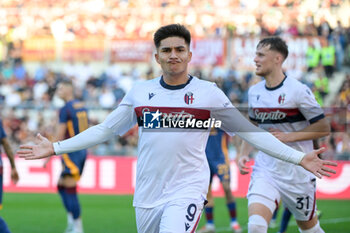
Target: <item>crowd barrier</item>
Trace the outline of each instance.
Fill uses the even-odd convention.
[[[86,162],[84,171],[79,184],[79,193],[104,194],[132,194],[135,188],[136,166],[137,161],[136,157],[100,156],[94,156],[90,155]],[[40,192],[51,193],[56,192],[56,186],[61,170],[61,162],[59,157],[53,157],[44,169],[43,165],[45,160],[25,160],[20,158],[16,158],[17,169],[20,176],[20,180],[17,185],[12,184],[10,177],[10,165],[6,156],[3,156],[4,174],[4,188],[5,192]],[[338,166],[335,168],[338,173],[330,178],[324,177],[321,179],[317,179],[317,192],[316,196],[321,199],[350,199],[350,161],[338,161]],[[238,168],[235,162],[231,162],[231,187],[235,196],[242,197],[246,195],[250,178],[250,175],[240,175]],[[214,177],[212,189],[215,196],[223,196],[224,193],[217,177]],[[252,161],[249,165],[253,165]]]

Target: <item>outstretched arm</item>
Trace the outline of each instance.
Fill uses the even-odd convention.
[[[314,150],[305,155],[304,157],[299,164],[301,166],[315,175],[316,177],[321,178],[324,176],[330,177],[330,173],[336,174],[336,171],[330,168],[325,166],[326,165],[333,166],[337,166],[337,163],[325,160],[320,159],[319,156],[321,154],[325,151],[325,148],[321,148],[317,150]]]
[[[46,138],[38,134],[37,139],[39,140],[38,144],[30,145],[21,145],[20,149],[17,153],[19,154],[21,158],[30,159],[39,159],[55,155],[63,154],[85,149],[106,141],[116,133],[121,134],[125,133],[132,125],[132,107],[124,105],[119,107],[107,116],[107,117],[102,123],[89,128],[73,137],[66,140],[60,141],[53,143]]]
[[[64,139],[65,138],[65,134],[67,130],[67,124],[63,123],[60,123],[57,128],[56,131],[57,129],[57,134],[54,140],[55,141],[59,141]],[[51,158],[52,157],[47,157],[47,158],[44,163],[43,166],[45,168],[49,162]],[[40,140],[39,137],[38,140]]]
[[[329,176],[331,175],[328,173],[335,173],[335,171],[325,166],[325,165],[336,166],[336,163],[319,159],[317,155],[322,153],[323,149],[313,151],[307,154],[296,150],[284,144],[271,134],[255,126],[251,123],[235,108],[225,108],[213,111],[213,116],[217,119],[222,120],[222,128],[229,133],[235,133],[250,144],[259,150],[260,150],[267,154],[279,159],[296,164],[301,166],[315,175],[320,178],[324,175]]]
[[[54,143],[50,142],[47,138],[44,137],[39,134],[37,136],[38,144],[30,145],[21,145],[20,149],[17,153],[19,154],[21,158],[30,159],[39,159],[48,157],[56,154],[57,155],[76,151],[85,149],[93,146],[103,142],[109,139],[113,135],[113,131],[104,125],[102,124],[98,124],[84,131],[73,137],[63,141],[59,141]]]

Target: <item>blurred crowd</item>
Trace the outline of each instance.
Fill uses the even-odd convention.
[[[1,112],[6,130],[15,148],[20,144],[33,142],[35,134],[39,132],[50,138],[54,138],[58,120],[57,114],[58,108],[64,104],[55,94],[57,84],[63,79],[77,80],[73,74],[68,75],[64,71],[56,73],[39,66],[33,77],[28,77],[22,80],[17,80],[13,78],[6,80],[2,76],[0,90],[1,96]],[[88,76],[85,84],[76,85],[76,97],[84,101],[89,109],[91,125],[101,122],[110,111],[117,106],[125,94],[135,82],[158,76],[151,68],[145,73],[138,71],[137,66],[125,72],[116,64],[112,64],[100,77]],[[348,116],[350,111],[350,73],[348,73],[341,87],[329,108],[324,108],[331,122],[334,134],[322,140],[321,144],[327,147],[327,155],[329,159],[350,159],[350,141],[345,127],[350,121]],[[230,99],[235,106],[239,106],[242,111],[246,110],[248,88],[262,79],[251,72],[239,71],[233,65],[228,68],[214,66],[206,72],[199,68],[194,67],[191,72],[195,76],[215,82]],[[96,154],[136,155],[137,129],[133,129],[123,137],[117,137],[104,144],[93,148],[90,152]],[[321,65],[313,71],[304,73],[301,80],[311,87],[318,101],[322,105],[329,92],[329,82],[332,82],[332,78],[328,79]],[[120,74],[115,76],[118,69]],[[344,72],[336,72],[340,75]]]
[[[63,39],[72,40],[76,37],[87,37],[91,35],[113,38],[150,38],[160,25],[176,22],[186,24],[191,30],[194,37],[215,37],[255,36],[260,37],[272,35],[291,36],[318,36],[322,43],[319,47],[310,43],[305,54],[306,62],[305,70],[288,69],[285,74],[299,79],[310,87],[321,106],[330,107],[326,112],[329,117],[334,133],[320,141],[320,145],[327,147],[325,155],[329,159],[350,159],[350,142],[348,129],[350,106],[350,74],[347,70],[350,63],[350,25],[341,16],[342,10],[349,9],[349,1],[333,0],[304,1],[278,0],[261,1],[257,0],[225,0],[221,1],[207,0],[166,0],[146,1],[111,0],[69,1],[41,1],[39,9],[37,0],[6,0],[0,2],[0,107],[4,125],[14,148],[20,144],[33,142],[35,133],[39,132],[52,139],[57,125],[57,110],[64,104],[55,94],[57,84],[63,79],[72,79],[75,85],[75,96],[85,102],[89,110],[91,124],[99,123],[111,110],[115,108],[132,85],[136,82],[153,78],[160,74],[150,63],[145,70],[134,64],[122,66],[112,59],[98,75],[94,71],[92,65],[87,61],[81,62],[71,61],[62,63],[60,69],[53,70],[48,61],[37,62],[34,72],[29,72],[21,54],[21,44],[29,37],[47,35],[55,37],[65,35]],[[243,70],[234,63],[227,62],[221,66],[214,64],[209,68],[193,66],[189,72],[200,78],[216,82],[233,103],[243,109],[247,106],[247,91],[250,86],[261,80],[252,70]],[[97,154],[136,155],[137,129],[135,128],[122,137],[118,137],[91,149],[90,153]],[[346,76],[335,96],[329,102],[330,83],[342,76]],[[262,13],[265,8],[268,13]]]
[[[191,30],[193,37],[214,37],[246,36],[251,35],[262,36],[286,33],[292,35],[325,35],[331,33],[330,28],[341,27],[349,23],[349,18],[347,13],[349,9],[349,2],[345,0],[270,0],[266,1],[256,0],[223,0],[219,1],[211,0],[90,0],[86,1],[80,0],[40,1],[40,8],[37,0],[2,0],[0,4],[0,35],[11,41],[19,41],[35,36],[41,36],[50,35],[65,40],[72,40],[76,37],[84,37],[93,35],[110,38],[151,38],[155,30],[162,25],[177,22],[185,25]]]

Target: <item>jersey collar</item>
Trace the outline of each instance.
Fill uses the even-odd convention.
[[[161,76],[160,82],[161,86],[167,89],[172,90],[176,90],[181,89],[188,85],[191,81],[193,78],[193,76],[189,75],[188,81],[184,84],[176,85],[170,85],[166,84],[164,80],[163,81],[163,76]]]
[[[268,91],[272,91],[277,89],[283,86],[284,81],[285,81],[287,77],[285,74],[285,76],[281,83],[276,86],[271,88],[266,86],[266,85],[265,83],[265,87]]]

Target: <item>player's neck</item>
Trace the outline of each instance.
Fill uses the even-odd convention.
[[[266,84],[264,85],[269,88],[273,88],[281,84],[281,83],[285,78],[286,77],[284,73],[281,71],[277,73],[272,73],[266,76],[265,77]]]
[[[185,74],[175,75],[171,75],[163,74],[163,79],[166,84],[169,85],[173,86],[185,84],[188,82],[189,77],[187,73],[183,73]]]
[[[65,103],[66,103],[73,100],[75,98],[72,96],[68,96],[64,98]]]

